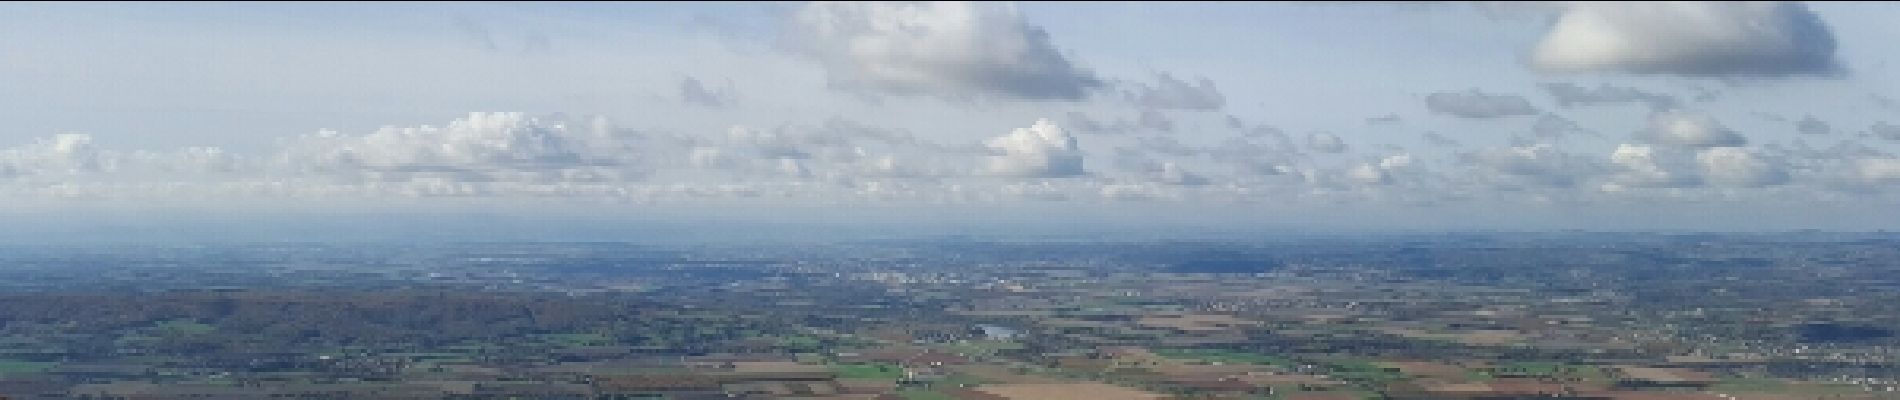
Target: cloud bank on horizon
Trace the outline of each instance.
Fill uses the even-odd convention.
[[[1832,200],[1892,206],[1900,195],[1900,117],[1878,103],[1900,74],[1858,48],[1879,47],[1892,28],[1799,2],[1552,3],[1530,8],[1536,25],[1485,16],[1495,5],[1454,5],[1374,14],[1351,11],[1388,5],[1143,5],[1133,6],[939,2],[811,2],[724,21],[696,11],[685,31],[642,30],[596,41],[578,35],[643,22],[600,17],[516,33],[509,23],[444,11],[440,28],[407,27],[363,51],[415,45],[414,56],[460,57],[419,75],[377,75],[376,70],[314,71],[283,63],[241,62],[215,41],[264,48],[272,40],[349,48],[350,41],[302,31],[248,40],[154,35],[182,52],[149,67],[114,66],[104,78],[137,81],[130,91],[210,98],[259,90],[258,99],[365,99],[413,96],[422,112],[341,110],[355,129],[313,129],[277,136],[266,146],[227,149],[210,136],[154,137],[79,124],[52,132],[14,132],[0,143],[0,199],[22,205],[161,201],[250,202],[448,198],[516,202],[608,200],[607,204],[984,204],[1201,204],[1259,208],[1375,203],[1397,208],[1458,204],[1523,204],[1571,207],[1638,207],[1659,202],[1747,208]],[[110,34],[78,37],[62,45],[58,28],[29,24],[0,30],[0,80],[62,97],[46,100],[80,112],[161,106],[164,102],[80,85],[84,72],[49,72],[88,61],[87,54],[132,54],[137,40]],[[1415,38],[1375,37],[1392,30],[1322,33],[1296,21],[1326,14],[1357,25],[1425,17],[1421,12],[1470,21]],[[17,101],[4,117],[30,127],[74,121]],[[1337,41],[1404,39],[1411,50],[1356,49],[1345,44],[1300,54],[1332,33]],[[106,14],[112,6],[13,6],[75,18]],[[1210,32],[1259,35],[1260,43],[1174,43]],[[193,32],[161,9],[144,22],[166,33]],[[101,127],[139,126],[141,113],[121,111]],[[1197,25],[1169,22],[1198,13],[1233,15]],[[316,84],[269,80],[273,73],[308,74]],[[512,109],[469,110],[435,121],[450,108],[485,104]],[[548,9],[536,22],[572,18],[568,10]],[[199,112],[205,130],[219,130],[215,112]],[[517,39],[538,51],[505,52]],[[1260,20],[1292,25],[1248,31]],[[416,124],[373,121],[395,113]],[[1900,9],[1854,10],[1892,18]],[[563,110],[563,104],[602,105],[600,109]],[[130,136],[153,146],[120,146]],[[361,78],[362,87],[328,84]],[[284,122],[277,133],[308,126]]]

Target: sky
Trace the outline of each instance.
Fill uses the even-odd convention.
[[[25,226],[273,215],[381,220],[404,215],[473,215],[547,221],[666,219],[1046,226],[1198,226],[1294,230],[1625,229],[1695,230],[1888,229],[1900,223],[1900,65],[1890,64],[1900,4],[1872,2],[1508,2],[682,3],[14,3],[0,8],[0,218]]]

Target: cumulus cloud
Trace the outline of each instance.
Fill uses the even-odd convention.
[[[1347,150],[1347,145],[1337,136],[1333,134],[1324,132],[1317,132],[1307,135],[1307,147],[1314,151],[1325,153],[1341,153]]]
[[[1103,199],[1129,201],[1144,201],[1161,199],[1167,197],[1166,193],[1154,186],[1141,184],[1110,184],[1102,186],[1099,190],[1099,194]]]
[[[37,140],[27,145],[0,151],[0,178],[45,175],[75,174],[80,173],[96,172],[109,167],[109,163],[103,160],[90,135],[79,133],[67,133]]]
[[[1900,141],[1900,125],[1896,125],[1884,121],[1873,124],[1868,130],[1868,134],[1874,137],[1887,140]]]
[[[1376,165],[1367,163],[1357,165],[1347,170],[1345,176],[1346,178],[1355,183],[1366,185],[1380,185],[1389,183],[1390,177],[1388,173],[1383,169]]]
[[[995,175],[1025,177],[1059,177],[1083,175],[1083,154],[1073,136],[1047,119],[1039,119],[1031,127],[1015,129],[1008,134],[986,140],[984,145],[998,153],[990,158],[989,172]]]
[[[6,183],[25,183],[29,185],[46,185],[111,184],[162,186],[185,182],[207,182],[235,178],[239,173],[260,173],[254,158],[241,157],[216,147],[191,147],[163,150],[114,151],[99,148],[90,134],[68,133],[37,139],[27,144],[10,148],[0,148],[0,191],[4,191]]]
[[[1675,110],[1654,113],[1649,122],[1648,128],[1638,134],[1638,138],[1656,144],[1692,147],[1732,147],[1746,145],[1746,138],[1706,115]]]
[[[1190,172],[1183,168],[1172,162],[1166,162],[1161,165],[1159,173],[1159,181],[1165,184],[1191,186],[1208,184],[1209,180],[1203,176]]]
[[[1836,43],[1828,27],[1806,6],[1797,2],[1568,2],[1554,24],[1529,55],[1532,67],[1549,72],[1609,72],[1698,76],[1756,76],[1833,75],[1843,71],[1835,57]]]
[[[1260,137],[1230,138],[1203,151],[1214,160],[1236,166],[1239,172],[1246,175],[1278,175],[1288,173],[1293,162],[1299,156],[1298,149],[1290,140],[1282,135],[1268,138],[1272,143],[1258,143],[1254,140]]]
[[[1596,171],[1596,166],[1586,158],[1560,151],[1552,145],[1543,143],[1496,149],[1488,149],[1460,155],[1464,163],[1478,167],[1482,174],[1500,186],[1511,187],[1569,187]]]
[[[1900,183],[1900,158],[1867,158],[1858,160],[1855,165],[1857,175],[1868,183],[1881,184]]]
[[[1425,101],[1428,110],[1435,113],[1451,115],[1462,118],[1473,118],[1482,119],[1535,114],[1539,111],[1521,96],[1502,94],[1487,94],[1475,88],[1464,92],[1438,92],[1427,95]]]
[[[237,155],[229,153],[218,147],[188,147],[173,151],[153,151],[145,150],[135,151],[125,156],[122,163],[139,168],[145,168],[164,173],[227,173],[242,172],[254,166],[246,165],[246,161]]]
[[[736,94],[730,85],[718,88],[709,87],[696,78],[686,77],[681,81],[679,93],[681,99],[684,103],[715,108],[723,108],[736,103]]]
[[[1712,185],[1727,187],[1759,187],[1787,183],[1789,176],[1785,167],[1756,153],[1752,153],[1737,147],[1717,147],[1703,150],[1697,154],[1696,159],[1701,168],[1706,182]]]
[[[1414,162],[1414,158],[1408,153],[1401,153],[1388,156],[1379,161],[1378,166],[1383,169],[1390,170],[1396,170],[1410,168]]]
[[[814,176],[809,163],[811,159],[823,157],[832,160],[840,158],[853,159],[864,156],[863,152],[839,151],[835,148],[816,145],[810,136],[796,136],[785,133],[785,129],[761,130],[745,126],[731,126],[720,141],[705,140],[695,143],[688,155],[688,162],[691,167],[703,169],[728,170],[751,175],[744,178],[776,177],[807,178]]]
[[[830,80],[835,87],[898,95],[935,95],[949,98],[994,97],[1052,100],[1079,100],[1102,83],[1093,73],[1076,66],[1056,48],[1044,30],[1025,21],[1013,4],[980,2],[812,2],[797,10],[791,19],[795,44],[802,53],[818,60],[826,69]]]
[[[1687,150],[1628,143],[1619,145],[1610,156],[1610,162],[1615,165],[1621,167],[1621,173],[1616,176],[1613,183],[1614,187],[1666,188],[1682,188],[1699,186],[1702,182],[1692,155]]]
[[[988,152],[979,146],[971,148],[947,146],[918,139],[905,131],[886,129],[833,116],[817,125],[786,124],[770,129],[757,129],[746,126],[732,126],[723,137],[691,137],[685,139],[692,148],[686,163],[692,168],[724,171],[740,181],[776,181],[808,179],[848,187],[857,187],[874,182],[886,189],[894,188],[892,179],[930,179],[967,174],[969,166],[957,162]]]
[[[1414,168],[1414,158],[1408,153],[1398,153],[1381,158],[1376,161],[1358,164],[1346,170],[1343,178],[1354,184],[1370,186],[1394,184],[1397,180],[1398,175]]]
[[[1651,109],[1666,109],[1673,108],[1678,104],[1676,98],[1669,95],[1649,92],[1634,88],[1601,84],[1593,88],[1586,87],[1571,83],[1546,83],[1539,85],[1562,107],[1588,106],[1633,103],[1647,104]]]
[[[1900,180],[1900,158],[1850,139],[1828,148],[1810,148],[1802,139],[1754,148],[1708,145],[1707,134],[1678,134],[1686,139],[1627,142],[1608,155],[1577,156],[1532,137],[1508,146],[1456,154],[1464,174],[1439,174],[1440,160],[1396,148],[1366,147],[1381,157],[1313,157],[1313,153],[1349,150],[1339,137],[1321,132],[1291,139],[1277,131],[1204,144],[1173,136],[1134,136],[1116,151],[1112,170],[1086,171],[1083,151],[1072,134],[1047,119],[965,148],[928,143],[905,132],[834,118],[811,124],[789,123],[766,129],[737,126],[719,131],[674,134],[630,132],[601,119],[476,112],[441,127],[389,127],[362,134],[322,132],[288,141],[276,158],[248,156],[207,147],[119,152],[97,148],[88,135],[76,134],[54,136],[0,150],[0,200],[18,196],[212,199],[227,196],[269,196],[284,199],[462,196],[602,198],[634,203],[752,198],[775,202],[925,201],[929,202],[1118,199],[1211,201],[1231,196],[1244,201],[1353,198],[1458,200],[1514,193],[1555,198],[1580,190],[1603,190],[1595,195],[1737,196],[1752,193],[1806,193],[1759,188],[1787,185],[1828,184],[1846,195],[1870,195]],[[1086,179],[1041,179],[1099,174]]]
[[[1823,135],[1832,133],[1832,128],[1830,124],[1811,115],[1807,115],[1794,123],[1797,132],[1802,134],[1811,135]]]
[[[365,135],[349,135],[327,130],[293,139],[282,157],[298,169],[321,174],[373,181],[405,181],[423,179],[493,182],[605,181],[631,179],[639,174],[629,136],[602,119],[571,121],[558,117],[538,118],[519,113],[472,113],[445,126],[386,127]]]
[[[1134,84],[1132,90],[1124,92],[1125,97],[1140,107],[1152,109],[1208,110],[1217,110],[1225,106],[1225,98],[1210,79],[1201,77],[1192,83],[1176,78],[1166,73],[1156,73],[1156,84],[1151,85]]]

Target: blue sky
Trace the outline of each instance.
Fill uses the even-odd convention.
[[[0,202],[11,215],[106,210],[133,216],[175,210],[297,210],[316,214],[387,210],[616,215],[853,215],[897,221],[952,214],[1030,221],[1050,209],[1076,211],[1062,220],[1173,221],[1410,229],[1608,227],[1762,229],[1802,228],[1877,229],[1900,223],[1900,108],[1889,42],[1900,7],[1888,3],[1039,3],[734,3],[7,3],[0,12],[0,121]]]

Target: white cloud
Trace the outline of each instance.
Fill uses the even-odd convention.
[[[706,138],[689,137],[684,139],[688,144],[684,166],[692,169],[725,171],[731,178],[743,181],[777,181],[810,179],[850,187],[866,184],[871,180],[931,177],[953,175],[940,165],[930,165],[951,155],[965,155],[971,153],[919,140],[905,132],[888,130],[838,118],[832,118],[819,125],[788,124],[772,129],[756,129],[745,126],[731,126],[722,137]],[[690,175],[690,171],[660,171],[681,175]],[[692,176],[677,176],[688,180]]]
[[[92,138],[89,134],[75,133],[68,133],[40,139],[28,145],[0,151],[0,178],[45,175],[57,175],[96,172],[110,168],[110,161],[103,160],[99,150],[94,147]]]
[[[759,130],[744,126],[735,126],[728,128],[725,142],[726,146],[746,149],[750,154],[751,158],[766,159],[797,159],[808,158],[812,156],[808,150],[803,147],[798,139],[774,130]]]
[[[126,156],[124,163],[133,166],[153,169],[157,172],[190,174],[195,173],[227,173],[246,172],[251,166],[237,155],[229,153],[218,147],[190,147],[175,151],[163,152],[141,150],[133,152]]]
[[[1330,133],[1318,132],[1307,135],[1307,144],[1308,148],[1314,151],[1325,153],[1342,153],[1347,149],[1347,145],[1337,136]]]
[[[1569,2],[1529,57],[1533,67],[1551,72],[1611,72],[1700,76],[1778,76],[1812,74],[1834,74],[1842,71],[1835,58],[1836,44],[1831,32],[1815,14],[1799,2],[1683,2]]]
[[[1482,176],[1491,180],[1494,184],[1507,187],[1570,187],[1595,171],[1596,167],[1587,159],[1560,151],[1550,144],[1533,144],[1497,149],[1488,149],[1463,155],[1462,160],[1467,163],[1479,167]]]
[[[698,168],[712,169],[729,168],[734,166],[736,161],[723,150],[717,147],[702,146],[691,148],[688,158],[689,165]]]
[[[1648,128],[1639,134],[1638,138],[1657,144],[1691,147],[1725,147],[1742,146],[1747,142],[1745,137],[1705,115],[1677,110],[1655,112],[1651,117]]]
[[[1900,181],[1900,161],[1867,146],[1809,149],[1804,142],[1751,149],[1698,145],[1698,140],[1623,144],[1609,158],[1573,156],[1543,142],[1460,154],[1471,174],[1436,174],[1437,160],[1395,147],[1379,149],[1382,157],[1336,156],[1313,158],[1300,150],[1346,152],[1345,143],[1332,134],[1314,133],[1301,145],[1278,133],[1236,138],[1199,148],[1172,137],[1131,137],[1129,171],[1110,170],[1095,178],[1040,179],[1094,175],[1083,168],[1084,152],[1073,135],[1046,119],[963,149],[922,142],[906,133],[833,118],[814,125],[785,124],[771,130],[746,127],[690,135],[634,134],[600,120],[504,113],[475,113],[441,127],[385,128],[361,136],[325,132],[288,141],[278,159],[250,157],[213,148],[118,152],[98,149],[86,135],[61,135],[0,151],[0,177],[0,197],[174,199],[262,198],[308,200],[347,198],[370,200],[389,197],[564,198],[639,203],[721,200],[765,202],[967,202],[1127,200],[1224,201],[1245,197],[1245,201],[1319,201],[1340,196],[1378,201],[1439,201],[1578,195],[1577,188],[1603,188],[1620,196],[1673,196],[1683,193],[1794,193],[1766,187],[1818,183],[1842,186],[1841,195],[1879,194],[1866,189]],[[1210,168],[1235,168],[1210,176],[1196,173]],[[1699,189],[1705,186],[1752,191]]]
[[[1217,110],[1225,106],[1226,99],[1210,79],[1201,76],[1193,83],[1181,80],[1164,72],[1156,74],[1156,84],[1152,86],[1137,84],[1133,85],[1133,90],[1126,92],[1125,96],[1137,105],[1148,109]]]
[[[802,178],[807,178],[813,175],[801,159],[787,158],[781,158],[776,160],[777,167],[778,171],[788,176]]]
[[[1353,186],[1364,187],[1387,187],[1399,185],[1403,183],[1416,183],[1426,170],[1417,165],[1413,156],[1408,153],[1399,153],[1356,164],[1341,171],[1304,171],[1304,175],[1314,186],[1336,189],[1346,189]],[[1443,189],[1436,187],[1414,187],[1406,188],[1434,193]]]
[[[1870,183],[1879,184],[1900,183],[1900,158],[1868,158],[1857,160],[1855,165],[1856,171],[1860,178]]]
[[[1005,185],[999,188],[998,192],[1009,198],[1030,200],[1053,201],[1068,200],[1072,198],[1067,188],[1057,186],[1047,181],[1030,183],[1026,182],[1017,182]]]
[[[823,63],[834,86],[897,95],[934,95],[953,98],[992,96],[1013,98],[1071,100],[1085,98],[1089,90],[1102,84],[1093,74],[1072,64],[1051,42],[1044,30],[1025,21],[1013,4],[982,2],[812,2],[799,9],[791,19],[796,39],[802,51]]]
[[[1074,137],[1048,119],[1039,119],[1031,127],[1014,129],[1011,133],[986,140],[984,146],[1001,153],[991,157],[988,172],[998,175],[1026,177],[1058,177],[1083,175],[1083,155]]]
[[[1162,164],[1159,179],[1163,183],[1175,185],[1204,185],[1209,183],[1208,179],[1200,175],[1188,171],[1172,162],[1166,162]]]
[[[289,143],[282,158],[295,169],[331,176],[372,181],[438,180],[492,182],[618,181],[637,178],[641,173],[629,135],[602,119],[570,121],[558,117],[538,118],[519,113],[472,113],[445,126],[385,127],[366,135],[347,135],[332,131],[300,136]]]
[[[1462,118],[1473,118],[1482,119],[1512,116],[1533,115],[1539,111],[1521,96],[1502,94],[1488,94],[1476,89],[1472,89],[1464,92],[1438,92],[1427,95],[1425,101],[1428,110],[1435,113],[1446,114]]]
[[[1378,165],[1382,169],[1392,170],[1408,168],[1412,166],[1414,162],[1413,157],[1408,153],[1402,153],[1382,158]]]
[[[1275,141],[1269,144],[1260,144],[1246,138],[1230,138],[1217,145],[1204,150],[1213,160],[1233,165],[1244,175],[1279,175],[1288,173],[1291,169],[1290,165],[1299,154],[1293,143],[1282,135],[1269,137]]]
[[[1684,150],[1636,144],[1620,144],[1610,157],[1612,163],[1622,168],[1621,173],[1615,177],[1613,184],[1624,187],[1667,188],[1682,188],[1699,186],[1702,182],[1690,153]]]
[[[1717,147],[1703,150],[1697,154],[1697,160],[1701,167],[1706,181],[1712,185],[1728,187],[1757,187],[1784,184],[1789,180],[1789,175],[1783,166],[1754,153],[1735,147]]]
[[[1149,185],[1129,184],[1104,184],[1099,191],[1101,197],[1109,200],[1142,201],[1159,199],[1169,197],[1158,188]]]
[[[1353,167],[1347,171],[1346,177],[1356,183],[1367,185],[1381,185],[1389,182],[1390,178],[1386,171],[1378,166],[1370,164],[1361,164]]]

